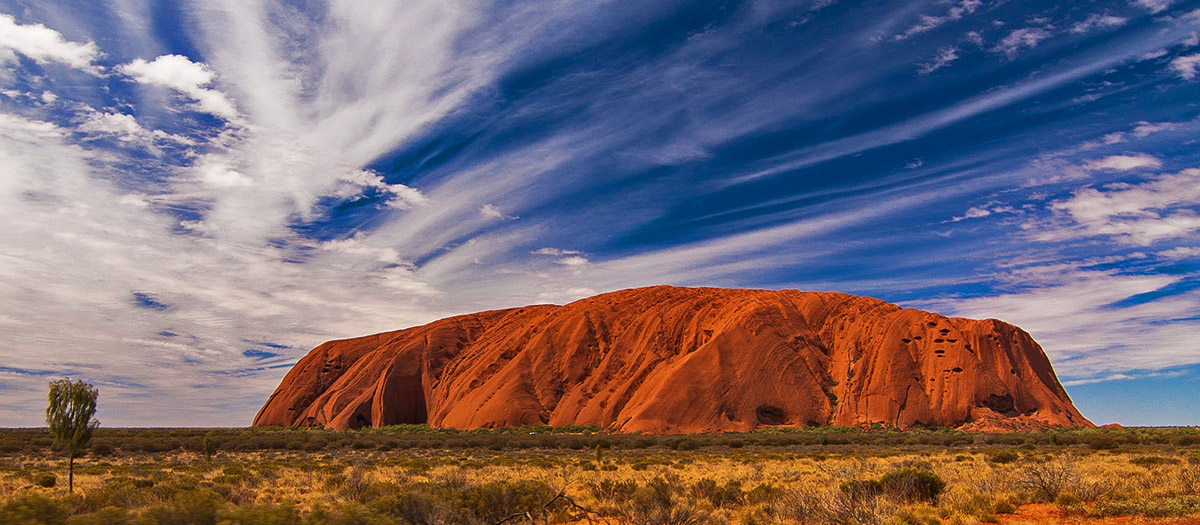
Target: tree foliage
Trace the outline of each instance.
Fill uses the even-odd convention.
[[[46,422],[55,440],[63,445],[68,456],[70,468],[69,483],[69,491],[73,491],[73,466],[74,460],[82,449],[90,440],[95,429],[99,426],[99,422],[93,419],[96,409],[97,389],[92,385],[79,380],[73,381],[66,378],[49,383],[48,406],[46,412]]]

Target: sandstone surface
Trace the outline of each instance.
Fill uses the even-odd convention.
[[[412,423],[459,429],[527,425],[598,425],[617,432],[676,433],[742,431],[764,426],[865,425],[877,423],[900,428],[931,426],[986,430],[1039,429],[1054,426],[1093,426],[1073,406],[1041,348],[1025,331],[1001,321],[953,318],[841,293],[656,286],[603,294],[565,305],[538,305],[452,317],[414,328],[323,343],[298,362],[256,416],[254,426],[295,426],[340,429]]]

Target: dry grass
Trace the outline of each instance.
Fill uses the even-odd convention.
[[[672,446],[665,444],[612,449],[512,447],[366,449],[352,447],[312,452],[300,450],[217,451],[209,461],[201,451],[123,452],[76,461],[76,497],[66,496],[64,459],[47,450],[0,454],[0,523],[497,523],[573,523],[1020,523],[1032,509],[1041,509],[1035,521],[1112,522],[1200,516],[1200,449],[1170,443],[1127,443],[1113,449],[1080,443],[1010,446],[963,439],[955,445],[909,443],[911,435],[896,443],[825,446],[819,444]],[[941,480],[932,498],[913,496],[912,483]],[[47,475],[58,476],[55,486],[44,486]]]

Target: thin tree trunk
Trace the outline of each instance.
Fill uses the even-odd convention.
[[[69,457],[69,494],[73,494],[73,474],[74,456],[72,453]]]

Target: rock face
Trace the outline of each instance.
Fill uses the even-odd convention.
[[[1023,330],[1000,321],[953,318],[841,293],[672,287],[661,286],[608,293],[561,306],[541,305],[452,317],[414,328],[321,344],[295,365],[255,418],[254,426],[295,426],[339,429],[412,423],[460,429],[534,424],[596,424],[620,432],[672,433],[742,431],[766,425],[801,426],[883,424],[903,428],[917,425],[990,430],[1092,425],[1072,405],[1041,348]]]

